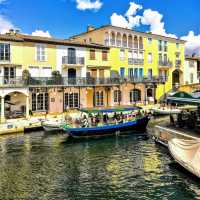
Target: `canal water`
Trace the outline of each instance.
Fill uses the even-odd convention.
[[[79,142],[65,142],[65,135],[56,134],[52,135],[41,132],[23,135],[8,136],[0,138],[0,199],[3,200],[91,200],[128,200],[134,199],[138,200],[143,199],[179,199],[183,200],[200,199],[200,183],[198,179],[193,177],[175,164],[173,162],[165,149],[155,145],[151,139],[147,140],[143,137],[127,136],[122,136]]]

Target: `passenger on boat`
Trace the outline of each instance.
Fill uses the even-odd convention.
[[[108,123],[109,118],[107,113],[103,115],[103,123],[106,124]]]
[[[89,127],[88,119],[87,118],[85,114],[83,117],[82,124],[82,128]]]

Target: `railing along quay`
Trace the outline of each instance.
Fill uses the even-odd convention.
[[[110,78],[95,78],[91,77],[83,78],[78,78],[58,77],[31,77],[27,79],[22,78],[24,77],[20,77],[10,78],[0,77],[0,87],[32,87],[39,86],[43,87],[54,86],[107,86],[118,85],[126,83],[164,83],[167,81],[167,77],[138,77]]]

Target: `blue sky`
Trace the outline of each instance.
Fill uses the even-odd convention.
[[[20,28],[22,32],[30,34],[36,30],[48,31],[53,37],[66,38],[74,34],[85,31],[88,24],[92,25],[96,27],[106,24],[111,24],[111,17],[115,12],[114,24],[121,24],[117,21],[119,20],[126,23],[132,28],[137,30],[158,32],[162,34],[175,34],[177,37],[188,36],[189,31],[193,31],[191,37],[191,38],[200,39],[200,23],[199,0],[192,0],[188,1],[184,0],[132,0],[134,1],[126,0],[0,0],[0,32],[6,28],[15,27]],[[142,6],[142,9],[132,10],[131,14],[133,17],[138,16],[141,21],[138,27],[130,23],[128,16],[125,15],[130,7],[130,2],[134,2],[137,5]],[[164,31],[155,29],[155,27],[162,25],[164,21]],[[145,10],[149,11],[146,16],[146,22],[141,20],[144,14]],[[159,22],[158,18],[160,15],[164,17]],[[150,15],[152,21],[148,21]],[[155,26],[151,31],[151,27]],[[125,26],[124,24],[119,26]]]
[[[76,7],[77,4],[75,0],[5,0],[0,6],[0,12],[17,27],[19,27],[23,32],[30,33],[36,30],[36,29],[47,30],[55,37],[66,37],[86,30],[87,23],[95,26],[99,26],[110,23],[110,16],[115,12],[122,15],[128,10],[130,0],[102,0],[103,5],[98,11],[90,10],[78,10]],[[176,34],[178,36],[186,35],[191,29],[196,33],[200,33],[200,23],[199,0],[192,0],[188,1],[184,0],[179,1],[173,0],[136,0],[135,3],[142,5],[145,10],[149,8],[163,14],[163,20],[165,23],[165,28],[168,32]],[[141,27],[137,27],[138,30],[148,30],[149,26],[143,26]],[[141,10],[137,13],[141,14]]]

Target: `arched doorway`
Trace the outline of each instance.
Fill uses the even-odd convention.
[[[18,92],[14,92],[7,94],[4,98],[4,104],[5,114],[5,118],[8,119],[16,118],[25,117],[27,113],[26,111],[27,103],[27,96],[25,94]]]
[[[174,70],[172,73],[172,86],[176,88],[177,87],[179,87],[180,83],[180,74],[179,70]]]

